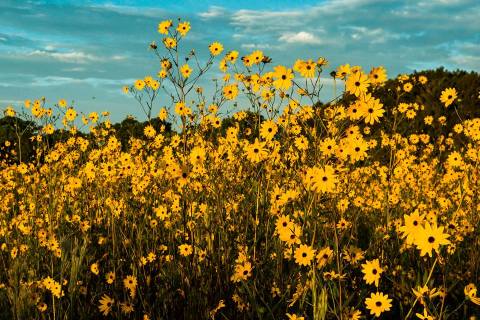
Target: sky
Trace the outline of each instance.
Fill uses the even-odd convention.
[[[161,44],[162,36],[157,31],[157,25],[161,20],[179,18],[190,21],[192,28],[185,42],[185,50],[195,47],[200,57],[206,57],[208,44],[214,41],[222,42],[226,50],[237,50],[243,55],[259,49],[273,59],[273,64],[293,65],[296,58],[313,59],[323,56],[330,61],[328,72],[342,64],[360,65],[366,69],[381,65],[387,68],[389,78],[404,73],[443,66],[449,69],[480,70],[480,0],[436,0],[402,1],[381,0],[265,1],[154,0],[132,1],[38,1],[0,0],[0,110],[9,105],[20,106],[25,99],[34,99],[45,96],[50,105],[63,98],[73,102],[78,110],[85,112],[109,110],[113,121],[120,121],[130,114],[142,120],[142,115],[136,101],[122,93],[121,87],[147,75],[155,75],[160,69],[158,60],[148,46],[153,40]],[[160,95],[156,103],[157,110],[169,100]],[[216,65],[209,75],[210,79],[220,74]],[[211,82],[206,80],[201,84],[208,87]],[[331,90],[326,82],[325,91]],[[331,92],[323,93],[327,98]]]

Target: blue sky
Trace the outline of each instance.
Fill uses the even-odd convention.
[[[112,112],[112,120],[119,121],[129,113],[142,118],[135,101],[121,93],[121,86],[150,74],[155,75],[159,68],[158,61],[147,47],[151,41],[161,42],[162,37],[156,31],[160,20],[181,18],[190,21],[192,26],[186,45],[197,49],[201,54],[206,52],[208,44],[214,41],[221,41],[227,51],[235,49],[246,55],[256,49],[263,50],[277,64],[292,65],[295,58],[316,58],[324,55],[330,62],[329,70],[345,62],[367,68],[379,65],[385,66],[390,77],[415,70],[444,66],[449,69],[462,69],[480,71],[480,0],[430,0],[408,1],[366,0],[283,1],[58,1],[36,1],[0,0],[0,110],[10,104],[17,106],[26,98],[35,99],[44,95],[51,104],[62,98],[74,101],[79,110],[86,112],[108,110]],[[168,101],[161,96],[157,102],[159,107]],[[216,68],[209,77],[217,75]]]

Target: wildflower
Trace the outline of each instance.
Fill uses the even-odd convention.
[[[384,84],[387,79],[387,74],[385,68],[380,66],[381,67],[376,67],[372,68],[369,74],[369,78],[372,85],[380,85]]]
[[[170,20],[167,20],[160,22],[158,26],[158,32],[161,34],[168,34],[168,30],[172,25],[172,21]]]
[[[193,250],[192,246],[188,244],[183,244],[178,247],[180,255],[187,257],[188,256],[192,254]]]
[[[73,108],[70,108],[66,111],[65,115],[65,119],[68,121],[74,121],[77,115],[77,113]]]
[[[466,298],[476,305],[480,305],[480,298],[478,297],[477,296],[477,287],[472,283],[471,283],[464,287],[464,291]]]
[[[104,294],[100,300],[99,299],[100,304],[98,308],[103,315],[106,316],[110,313],[114,304],[114,299],[113,299],[108,296]]]
[[[318,251],[317,256],[316,254],[317,266],[319,268],[321,268],[327,265],[331,260],[333,256],[333,249],[332,251],[330,247],[325,247]]]
[[[374,315],[378,318],[382,313],[386,311],[390,311],[392,299],[389,299],[388,296],[380,292],[376,292],[378,293],[372,293],[369,298],[366,298],[365,303],[368,310],[370,310],[370,314]]]
[[[212,56],[216,56],[220,54],[223,50],[223,45],[218,42],[214,42],[209,46],[209,50],[212,55]]]
[[[260,128],[260,135],[263,139],[268,140],[272,140],[275,135],[277,132],[278,131],[277,126],[274,121],[270,120],[263,122]]]
[[[373,125],[375,122],[379,122],[379,118],[383,117],[383,113],[386,111],[383,108],[383,104],[381,104],[379,99],[371,98],[364,104],[363,103],[362,113],[365,118],[365,123],[368,124]]]
[[[245,151],[248,160],[253,161],[251,162],[257,163],[263,160],[268,156],[268,152],[265,148],[265,143],[261,142],[257,139],[255,139],[255,142],[246,146]]]
[[[362,278],[367,282],[365,283],[370,284],[374,283],[377,288],[381,275],[383,271],[381,267],[380,268],[379,260],[377,259],[373,259],[375,260],[368,261],[367,260],[365,264],[362,264],[362,273],[364,273],[364,277]]]
[[[426,222],[424,227],[422,227],[418,230],[418,234],[415,240],[415,244],[420,251],[420,255],[424,257],[427,253],[431,258],[432,254],[432,250],[438,253],[439,249],[441,245],[446,245],[450,244],[450,241],[446,239],[451,235],[443,232],[444,227],[438,227],[427,222]]]
[[[295,256],[295,262],[300,265],[302,266],[306,266],[310,265],[313,258],[315,254],[315,250],[311,247],[307,245],[303,244],[302,243],[295,251],[294,258]]]
[[[124,277],[123,283],[126,289],[128,289],[130,292],[130,296],[134,298],[137,284],[137,279],[136,277],[132,275],[128,275],[125,279]]]
[[[229,84],[231,85],[226,85],[223,89],[223,94],[225,98],[229,100],[233,100],[237,97],[238,93],[238,86],[235,84]]]
[[[189,22],[180,22],[176,30],[181,34],[181,36],[185,37],[188,32],[189,31],[191,27]]]
[[[115,273],[113,272],[108,272],[105,277],[106,278],[106,282],[109,284],[113,284],[113,283],[115,280]]]
[[[97,263],[93,263],[90,267],[91,272],[95,274],[96,275],[100,274],[99,273],[99,268]]]
[[[67,105],[67,101],[64,99],[60,99],[58,102],[58,106],[63,107],[61,108],[65,108]]]
[[[443,90],[440,97],[440,100],[445,106],[446,107],[450,106],[455,100],[457,97],[457,92],[455,88],[448,88],[444,90]]]
[[[180,71],[183,77],[186,78],[190,77],[190,76],[192,72],[192,70],[188,64],[183,65],[180,69]]]
[[[144,129],[144,133],[147,138],[151,138],[155,137],[156,133],[156,131],[152,125],[147,125]]]
[[[274,69],[274,80],[273,84],[277,89],[288,90],[292,85],[292,80],[294,77],[292,70],[287,68],[283,66],[276,66]]]
[[[136,80],[134,84],[135,88],[135,89],[140,91],[144,89],[145,85],[145,82],[143,80],[139,79],[140,80]]]
[[[349,76],[346,82],[346,89],[349,93],[353,94],[358,97],[361,95],[365,94],[367,90],[370,85],[370,81],[367,76],[361,72],[357,72]]]

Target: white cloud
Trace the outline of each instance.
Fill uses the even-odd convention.
[[[153,7],[140,7],[126,6],[110,4],[103,4],[99,5],[92,5],[88,7],[96,9],[113,12],[121,15],[134,16],[142,16],[146,17],[159,18],[168,14],[165,10]]]
[[[253,50],[257,49],[262,50],[275,48],[269,44],[265,43],[244,43],[246,44],[241,44],[242,49]]]
[[[35,75],[27,74],[23,74],[22,77],[26,79],[28,78],[28,87],[48,87],[52,86],[75,85],[89,85],[94,87],[103,86],[114,86],[119,87],[124,85],[133,83],[136,79],[119,79],[97,78],[92,77],[86,78],[76,78],[60,76],[51,76],[39,77]],[[0,87],[25,87],[25,80],[20,81],[10,80],[7,82],[0,82]]]
[[[83,64],[94,61],[98,61],[102,59],[101,58],[91,54],[79,51],[65,52],[57,52],[42,50],[35,50],[27,54],[27,56],[51,58],[62,62]]]
[[[23,101],[22,100],[18,100],[4,99],[0,99],[0,104],[14,104],[23,103]]]
[[[313,34],[309,32],[303,31],[299,31],[301,32],[295,33],[287,32],[282,34],[278,39],[279,41],[289,43],[293,43],[312,44],[317,44],[321,43],[320,39],[318,38]]]
[[[227,12],[226,12],[225,8],[217,6],[211,6],[208,11],[199,13],[198,16],[199,16],[203,19],[207,20],[208,19],[218,18],[219,17],[226,16]]]

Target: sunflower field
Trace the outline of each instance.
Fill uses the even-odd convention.
[[[34,157],[22,160],[21,136],[27,129],[16,129],[14,139],[2,141],[0,170],[0,319],[424,319],[477,319],[480,315],[480,259],[479,217],[480,204],[480,118],[461,114],[463,92],[454,87],[444,87],[440,94],[420,103],[408,93],[428,91],[428,77],[400,75],[395,89],[384,90],[388,72],[381,66],[366,70],[347,63],[325,72],[328,62],[324,57],[295,61],[292,66],[275,65],[270,57],[258,50],[242,56],[238,51],[226,51],[218,41],[208,45],[209,57],[200,59],[195,51],[182,50],[182,40],[189,36],[189,22],[167,20],[158,24],[159,41],[149,44],[160,65],[154,76],[144,76],[121,89],[136,100],[148,123],[140,135],[121,142],[107,112],[84,114],[65,98],[53,104],[43,97],[25,101],[23,108],[6,107],[4,118],[22,119],[33,133],[29,141]],[[199,85],[211,69],[222,72],[210,94]],[[333,100],[320,104],[320,94],[327,80],[335,89]],[[405,130],[413,120],[422,123],[419,132]],[[429,104],[441,105],[433,116],[424,112]],[[442,134],[428,128],[444,128]],[[447,118],[455,124],[446,128]]]

